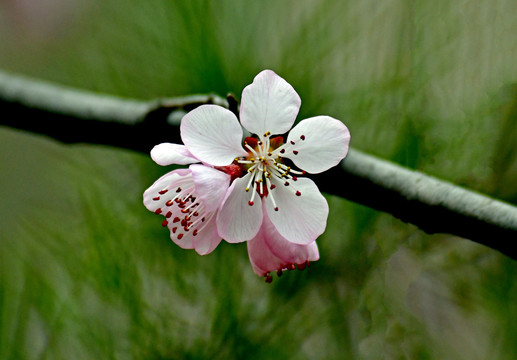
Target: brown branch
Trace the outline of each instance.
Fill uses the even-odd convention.
[[[2,113],[0,124],[11,127],[46,135],[66,143],[92,143],[109,145],[148,153],[154,145],[163,142],[181,142],[178,126],[182,115],[201,104],[213,103],[234,109],[236,102],[230,97],[230,103],[215,95],[200,95],[150,101],[141,101],[87,92],[8,74],[0,71],[0,106]],[[517,208],[502,202],[421,173],[407,169],[392,163],[352,149],[341,165],[321,175],[314,176],[321,190],[388,213],[429,233],[447,233],[470,239],[500,251],[516,260],[517,254],[512,242],[517,240]]]

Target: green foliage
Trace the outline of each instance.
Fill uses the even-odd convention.
[[[93,358],[206,359],[326,359],[349,358],[374,359],[514,359],[517,355],[516,263],[477,244],[443,235],[430,236],[387,215],[329,195],[331,212],[326,233],[319,239],[321,260],[302,272],[288,272],[268,285],[254,275],[247,259],[246,245],[223,244],[205,258],[174,246],[160,220],[140,203],[143,191],[169,169],[158,167],[148,156],[89,145],[67,146],[36,136],[0,128],[0,359],[89,359]],[[351,128],[353,146],[411,167],[516,202],[516,102],[516,3],[510,0],[453,2],[445,1],[242,1],[92,0],[80,4],[57,7],[39,19],[9,3],[0,5],[0,67],[81,88],[143,99],[210,92],[238,95],[261,69],[272,68],[292,84],[303,100],[300,118],[326,113],[342,120]]]

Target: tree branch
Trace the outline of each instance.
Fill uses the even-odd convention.
[[[185,113],[202,104],[212,103],[227,107],[235,104],[215,95],[200,95],[150,101],[140,101],[92,93],[0,72],[0,106],[2,110],[1,125],[47,135],[65,143],[88,143],[103,144],[148,153],[153,146],[162,142],[181,142],[178,129],[179,121]],[[498,250],[516,260],[517,254],[512,242],[517,239],[517,208],[507,204],[429,176],[351,149],[346,159],[337,167],[323,174],[314,176],[321,190],[388,213],[406,222],[412,223],[428,233],[446,233],[464,237]]]

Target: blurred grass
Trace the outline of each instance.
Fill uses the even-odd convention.
[[[385,359],[515,359],[517,354],[515,262],[481,246],[444,235],[430,236],[391,217],[335,197],[328,197],[331,212],[326,233],[318,240],[322,259],[304,272],[289,272],[268,286],[252,273],[244,244],[232,246],[223,243],[212,255],[202,257],[174,246],[157,218],[141,205],[141,194],[164,171],[146,156],[103,147],[59,145],[50,140],[5,129],[0,130],[0,359],[109,358],[193,359],[338,358]],[[269,67],[291,82],[303,100],[300,118],[326,113],[342,120],[351,128],[353,146],[411,167],[517,203],[515,127],[517,31],[516,4],[511,0],[450,2],[446,1],[273,1],[249,2],[92,0],[76,3],[47,2],[47,14],[9,1],[0,4],[0,68],[87,89],[143,99],[208,92],[239,94],[258,71]]]

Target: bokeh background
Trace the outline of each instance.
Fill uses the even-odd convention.
[[[50,139],[0,127],[0,359],[497,359],[517,359],[517,263],[492,250],[466,240],[445,235],[430,236],[395,218],[337,197],[327,196],[331,210],[327,230],[318,240],[322,259],[304,271],[288,272],[269,285],[252,273],[245,245],[221,244],[212,254],[203,257],[173,245],[159,218],[142,207],[142,192],[170,168],[159,167],[146,155],[103,146],[60,144]],[[419,1],[403,0],[290,1],[128,0],[1,0],[0,5],[0,68],[83,89],[141,99],[214,92],[224,97],[229,91],[238,95],[260,70],[271,68],[293,85],[303,99],[300,118],[325,114],[341,119],[351,130],[353,147],[517,204],[517,3],[512,0]]]

